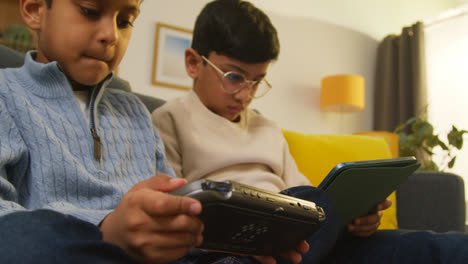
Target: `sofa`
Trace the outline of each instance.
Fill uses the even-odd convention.
[[[383,221],[387,221],[390,223],[383,224],[383,228],[395,228],[419,230],[432,230],[436,232],[458,231],[465,232],[465,195],[463,177],[450,173],[424,172],[416,172],[396,190],[392,197],[394,205],[391,210],[386,210]],[[290,147],[291,152],[300,170],[311,180],[312,184],[316,185],[335,164],[346,161],[369,159],[391,158],[390,148],[386,140],[372,136],[356,135],[306,135],[292,131],[285,131],[283,131]],[[132,92],[131,88],[128,82],[116,76],[108,87],[125,90],[138,96],[151,112],[165,102],[161,99]],[[24,55],[0,44],[0,68],[19,67],[23,64]]]

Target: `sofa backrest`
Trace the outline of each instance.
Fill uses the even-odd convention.
[[[24,55],[21,53],[5,46],[0,44],[0,68],[14,68],[22,66],[24,62]]]

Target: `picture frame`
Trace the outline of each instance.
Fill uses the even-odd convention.
[[[191,30],[158,22],[156,25],[156,32],[154,46],[154,53],[152,75],[152,84],[162,86],[179,89],[187,90],[191,89],[193,80],[187,75],[185,68],[185,50],[191,46],[192,32]]]

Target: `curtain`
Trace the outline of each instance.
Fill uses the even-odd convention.
[[[392,132],[399,124],[403,123],[412,116],[420,116],[425,118],[425,110],[427,103],[426,74],[424,34],[424,27],[423,23],[419,22],[409,27],[404,27],[400,36],[389,35],[379,44],[377,62],[376,80],[374,98],[374,130]]]

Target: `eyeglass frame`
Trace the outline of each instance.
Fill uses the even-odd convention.
[[[225,72],[223,71],[203,55],[201,55],[201,58],[217,71],[217,72],[221,74],[223,79],[227,76],[232,73],[238,74],[244,78],[244,80],[235,91],[230,92],[225,89],[223,84],[221,85],[222,87],[224,92],[230,94],[235,94],[239,92],[247,86],[249,91],[249,97],[254,98],[259,98],[265,95],[272,89],[272,85],[264,78],[261,79],[256,81],[247,79],[244,74],[235,71],[231,71]],[[259,86],[262,81],[266,84],[268,88],[265,93],[259,96],[255,96],[256,90],[257,89],[253,89],[253,87]],[[252,94],[251,90],[255,92],[252,96]]]

